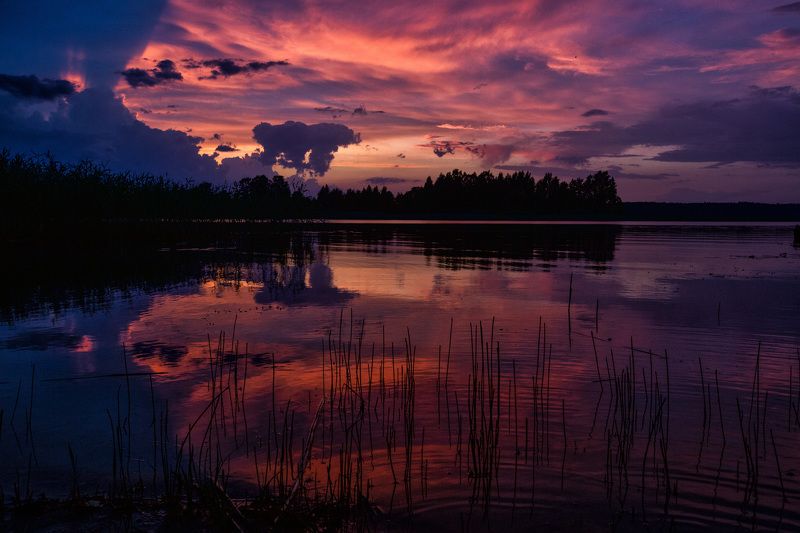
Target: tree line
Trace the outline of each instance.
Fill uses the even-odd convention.
[[[0,157],[1,217],[7,230],[21,224],[68,221],[137,220],[275,220],[356,217],[405,217],[422,216],[538,218],[557,215],[602,216],[616,213],[622,207],[614,178],[604,171],[566,182],[548,173],[538,181],[528,172],[500,173],[496,175],[490,172],[468,173],[458,170],[445,173],[405,192],[393,193],[385,187],[366,186],[360,189],[343,190],[325,185],[314,195],[308,195],[302,187],[278,175],[270,177],[263,175],[243,179],[227,185],[175,181],[159,176],[115,172],[91,162],[72,164],[59,162],[50,157],[27,157],[2,151]]]
[[[435,180],[428,177],[423,185],[395,195],[388,189],[369,186],[345,191],[327,186],[322,187],[315,199],[316,207],[321,213],[332,215],[351,213],[372,214],[478,216],[502,215],[514,218],[533,218],[551,215],[608,215],[619,211],[622,204],[617,192],[615,179],[605,171],[600,171],[581,178],[563,181],[549,173],[537,180],[528,172],[500,173],[496,175],[488,171],[468,173],[456,169],[439,175]]]

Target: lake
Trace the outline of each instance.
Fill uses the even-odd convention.
[[[502,527],[524,531],[535,525],[555,530],[669,528],[800,528],[800,250],[792,245],[792,225],[437,223],[347,221],[295,229],[268,228],[233,237],[188,238],[154,246],[81,246],[68,242],[15,252],[2,268],[6,280],[0,310],[0,485],[7,496],[17,491],[64,496],[75,483],[87,494],[122,481],[151,494],[165,482],[164,462],[189,461],[216,474],[232,496],[247,497],[262,488],[289,484],[302,463],[302,491],[314,496],[367,497],[400,528],[454,530]]]

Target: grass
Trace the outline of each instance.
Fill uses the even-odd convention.
[[[123,348],[121,372],[107,377],[121,382],[113,407],[106,410],[112,461],[108,491],[91,495],[81,489],[79,455],[70,443],[67,448],[71,474],[68,498],[60,501],[34,497],[30,470],[36,462],[34,420],[36,369],[32,366],[29,391],[19,382],[9,422],[0,408],[0,441],[10,434],[27,458],[13,484],[13,496],[3,498],[2,524],[15,530],[78,522],[88,529],[127,529],[150,522],[169,527],[215,530],[368,530],[413,527],[419,511],[441,485],[430,473],[452,468],[468,492],[467,511],[458,517],[466,527],[508,521],[512,526],[535,523],[552,492],[568,494],[590,474],[581,470],[592,453],[605,459],[601,478],[608,521],[614,528],[656,527],[681,517],[682,495],[694,481],[682,468],[687,452],[671,432],[675,401],[691,404],[681,408],[678,433],[687,432],[686,412],[698,415],[695,475],[713,471],[713,493],[706,487],[709,508],[724,504],[720,491],[740,497],[740,522],[755,528],[785,520],[797,526],[799,518],[789,510],[800,492],[791,476],[797,464],[785,437],[800,428],[800,384],[794,385],[793,360],[789,362],[787,386],[770,392],[763,387],[763,348],[757,348],[749,395],[729,386],[723,402],[718,369],[713,370],[713,384],[700,356],[694,393],[675,397],[670,354],[637,348],[632,338],[624,350],[590,330],[592,371],[596,373],[595,404],[560,387],[562,367],[546,323],[540,317],[536,338],[525,365],[503,356],[495,325],[470,324],[467,351],[455,349],[451,320],[447,347],[420,354],[408,329],[398,349],[381,330],[379,342],[368,342],[365,321],[353,319],[352,312],[322,340],[317,399],[279,398],[276,375],[285,372],[273,353],[268,370],[272,383],[267,397],[250,398],[251,356],[235,330],[207,339],[206,402],[183,430],[175,425],[168,401],[157,401],[153,376],[131,371],[128,351]],[[149,383],[151,450],[135,449],[132,381],[147,378]],[[239,481],[243,460],[250,464],[255,487],[242,499]],[[593,410],[595,416],[588,437],[582,436],[571,415]],[[732,413],[734,403],[738,436],[725,435],[725,412]],[[150,473],[136,467],[136,457],[150,456]],[[25,410],[24,432],[17,431],[19,409]],[[387,486],[393,489],[388,509],[375,502],[385,503]],[[589,349],[588,344],[575,342],[575,350]],[[577,342],[585,335],[570,327]],[[579,453],[579,442],[593,451]],[[730,474],[736,464],[735,487]]]

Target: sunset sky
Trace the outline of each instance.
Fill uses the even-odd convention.
[[[303,175],[313,187],[326,183],[349,187],[378,184],[402,191],[448,169],[549,172],[568,179],[606,168],[616,177],[624,200],[799,202],[800,190],[800,2],[682,0],[639,2],[615,1],[394,1],[390,2],[210,0],[52,2],[35,0],[4,3],[0,27],[0,147],[29,154],[50,151],[61,160],[91,159],[115,169],[224,183],[253,174]]]

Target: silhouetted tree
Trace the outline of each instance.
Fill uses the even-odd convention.
[[[279,220],[318,217],[366,216],[483,216],[525,218],[548,216],[593,216],[614,214],[621,206],[614,178],[604,171],[566,182],[548,173],[537,182],[529,172],[500,173],[496,176],[489,171],[468,173],[456,169],[425,180],[423,185],[395,195],[385,187],[367,186],[363,188],[342,190],[325,185],[314,198],[308,197],[301,182],[290,182],[280,175],[246,177],[227,187],[189,181],[179,183],[157,176],[116,173],[88,161],[70,165],[57,162],[51,156],[33,157],[12,156],[7,150],[0,153],[0,203],[3,226],[10,234],[17,228],[31,224],[120,220],[141,221],[238,219],[243,220]]]

